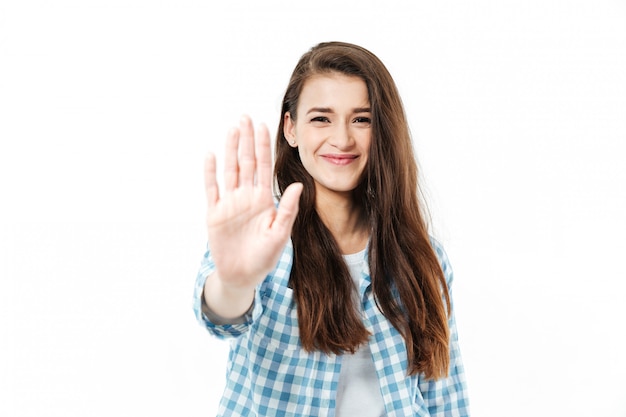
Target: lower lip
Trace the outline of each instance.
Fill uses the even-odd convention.
[[[357,159],[355,158],[337,158],[329,157],[325,156],[324,159],[332,164],[340,166],[344,166],[349,164],[355,161]]]

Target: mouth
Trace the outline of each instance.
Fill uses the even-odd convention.
[[[357,159],[359,155],[349,154],[325,154],[320,156],[325,160],[335,165],[347,165],[351,163]]]

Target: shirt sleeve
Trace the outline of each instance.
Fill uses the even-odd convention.
[[[203,292],[206,279],[216,269],[209,249],[207,248],[202,260],[200,268],[196,278],[193,299],[193,308],[197,321],[213,335],[221,339],[225,339],[238,337],[247,332],[254,320],[259,317],[262,311],[262,305],[259,296],[259,291],[256,291],[253,305],[249,311],[241,318],[230,323],[223,323],[218,320],[211,321],[210,314],[207,315],[206,308],[203,308]]]
[[[450,334],[450,365],[448,377],[435,380],[420,378],[419,387],[426,406],[431,417],[464,417],[469,416],[469,402],[465,374],[460,351],[453,304],[451,287],[453,280],[453,272],[446,253],[438,242],[433,240],[433,246],[441,264],[448,287],[450,297],[451,311],[448,322]]]

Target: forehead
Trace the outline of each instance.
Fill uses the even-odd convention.
[[[365,82],[359,77],[333,72],[331,73],[314,75],[307,79],[304,84],[299,99],[299,103],[298,107],[326,107],[339,110],[343,109],[369,107],[369,102],[368,91]]]

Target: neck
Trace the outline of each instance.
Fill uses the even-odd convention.
[[[365,216],[361,207],[355,203],[350,192],[343,194],[318,194],[316,197],[316,209],[322,221],[330,231],[337,243],[342,254],[349,254],[358,252],[362,250],[366,247],[369,236],[369,228]]]

